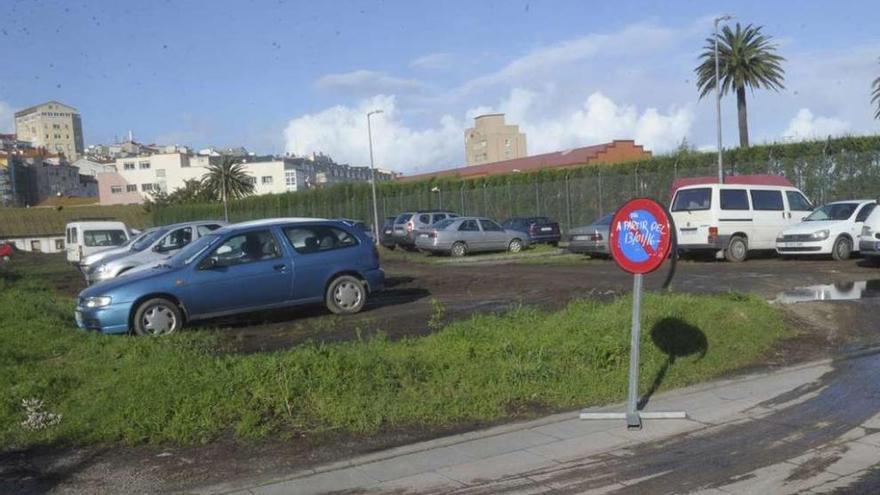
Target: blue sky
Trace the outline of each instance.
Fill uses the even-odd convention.
[[[364,111],[380,107],[387,112],[375,120],[378,163],[412,173],[456,165],[463,161],[463,131],[472,116],[483,111],[504,111],[528,133],[530,154],[589,144],[615,138],[636,138],[658,152],[669,150],[684,138],[700,148],[714,145],[714,110],[711,99],[698,101],[692,70],[713,16],[731,9],[740,21],[763,25],[786,58],[786,91],[749,94],[752,142],[801,139],[812,136],[873,133],[880,130],[869,105],[870,83],[880,72],[880,47],[872,2],[646,2],[523,1],[439,2],[413,1],[359,2],[255,1],[35,1],[7,0],[0,25],[5,64],[0,77],[0,131],[11,129],[11,111],[53,98],[74,105],[82,113],[86,144],[109,142],[131,129],[139,140],[192,145],[243,145],[256,152],[327,152],[339,160],[363,165],[367,160]],[[724,99],[725,143],[737,143],[733,98]]]

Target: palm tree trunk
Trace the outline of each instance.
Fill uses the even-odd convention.
[[[224,177],[222,185],[222,194],[224,210],[224,221],[228,223],[229,219],[228,215],[227,196],[227,191],[226,178]]]
[[[749,147],[748,125],[747,110],[745,86],[739,86],[736,93],[737,99],[738,121],[740,143],[740,147],[745,148]]]

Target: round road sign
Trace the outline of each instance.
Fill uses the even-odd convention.
[[[609,245],[614,259],[619,266],[626,271],[635,274],[649,273],[657,269],[667,259],[671,245],[671,222],[664,207],[652,199],[638,198],[628,202],[618,209],[614,215],[610,227]]]

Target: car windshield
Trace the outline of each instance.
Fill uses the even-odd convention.
[[[610,225],[613,217],[613,214],[606,214],[594,222],[594,225]]]
[[[683,211],[706,210],[710,208],[711,200],[711,188],[697,188],[689,189],[679,190],[675,197],[672,207],[672,212]]]
[[[172,266],[178,267],[190,264],[191,262],[220,239],[219,234],[209,234],[201,237],[188,245],[175,255],[169,259],[168,263]]]
[[[446,219],[438,222],[437,222],[431,226],[438,230],[443,230],[445,229],[454,222],[455,222],[455,219]]]
[[[844,220],[846,220],[851,217],[858,205],[858,203],[835,203],[822,206],[813,211],[804,221]]]
[[[135,240],[132,244],[131,249],[138,252],[142,251],[154,243],[160,236],[164,235],[168,231],[165,229],[156,229],[144,233]]]

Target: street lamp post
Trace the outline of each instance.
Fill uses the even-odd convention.
[[[374,242],[378,244],[379,240],[378,208],[377,205],[376,178],[374,164],[371,128],[371,115],[383,113],[383,109],[377,109],[367,113],[368,134],[370,161],[372,194],[374,225],[373,224],[374,236]]]
[[[721,116],[720,69],[720,65],[718,53],[718,26],[719,22],[726,21],[732,19],[732,15],[723,15],[714,19],[714,49],[715,71],[716,112],[717,138],[717,154],[718,176],[719,183],[723,184],[724,180],[722,158],[722,139]]]

